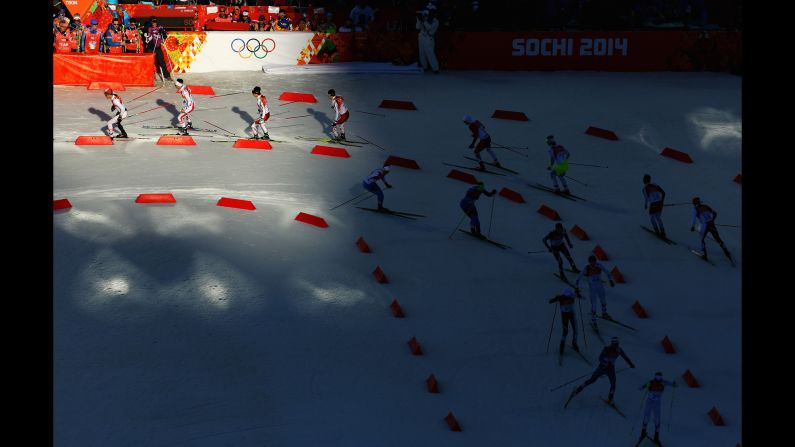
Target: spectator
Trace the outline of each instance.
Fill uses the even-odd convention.
[[[82,35],[85,28],[81,21],[81,18],[79,14],[74,14],[73,22],[69,25],[72,31],[73,38],[72,43],[72,49],[76,52],[81,52],[80,44],[82,40]]]
[[[357,1],[356,4],[349,14],[349,18],[352,24],[354,23],[358,24],[363,23],[363,26],[367,26],[374,17],[374,12],[372,8],[368,5],[364,5],[363,1]],[[363,22],[361,22],[359,17],[363,17]]]
[[[58,26],[54,31],[53,42],[54,51],[59,54],[64,54],[72,52],[74,38],[74,34],[69,25],[69,23],[65,17],[59,21]]]
[[[292,22],[290,18],[286,16],[286,13],[284,9],[280,9],[278,15],[278,20],[276,20],[274,27],[273,27],[275,31],[292,31],[293,27]]]
[[[363,30],[362,26],[356,25],[355,28],[352,22],[349,18],[344,25],[340,27],[338,31],[341,32],[362,32]]]
[[[272,31],[271,27],[271,23],[268,21],[264,15],[260,15],[258,18],[257,23],[256,21],[253,25],[253,31]]]
[[[230,16],[231,21],[234,22],[240,22],[242,18],[241,9],[239,6],[235,6],[231,15]]]
[[[101,33],[97,27],[98,23],[96,19],[92,19],[90,22],[90,28],[84,31],[80,47],[82,52],[89,54],[98,54],[99,52],[104,50],[104,40]]]
[[[301,17],[299,21],[299,23],[295,30],[298,31],[312,31],[311,27],[308,24],[305,17]]]
[[[253,30],[253,23],[250,17],[249,12],[250,11],[242,11],[240,17],[241,18],[237,21],[240,23],[245,23],[249,25],[249,30]]]
[[[218,22],[230,22],[232,21],[231,17],[228,16],[225,7],[221,6],[219,9],[219,14],[211,21]]]
[[[135,20],[130,20],[129,27],[124,30],[125,52],[128,53],[141,53],[141,36],[140,32],[137,27],[137,24]]]
[[[325,32],[328,33],[333,33],[338,31],[336,26],[333,20],[333,13],[329,12],[326,15],[327,20],[326,21],[326,25]]]
[[[106,45],[105,46],[106,53],[119,54],[123,53],[123,32],[117,17],[114,17],[111,24],[108,27],[104,36]]]
[[[126,10],[122,5],[118,5],[115,10],[116,11],[112,10],[112,14],[114,18],[120,18],[125,28],[129,27],[130,23],[130,18],[129,14]]]
[[[150,20],[150,24],[149,28],[145,30],[144,36],[146,44],[146,52],[154,52],[155,56],[155,67],[160,76],[163,81],[166,79],[170,80],[171,78],[170,73],[165,62],[163,51],[160,49],[167,36],[166,32],[162,26],[159,26],[157,17],[152,16]]]
[[[435,40],[435,35],[438,29],[439,23],[435,16],[435,9],[425,10],[417,14],[416,29],[420,31],[418,37],[419,53],[419,62],[424,71],[430,67],[436,75],[439,73],[439,66],[434,52]]]

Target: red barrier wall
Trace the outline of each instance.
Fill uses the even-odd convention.
[[[126,86],[153,86],[154,80],[154,53],[148,53],[113,55],[107,54],[95,55],[75,54],[53,54],[53,85],[88,85],[94,81],[120,82]]]

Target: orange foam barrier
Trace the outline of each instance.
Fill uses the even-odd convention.
[[[251,201],[223,197],[217,202],[217,206],[227,207],[248,210],[254,210],[256,209],[254,205]]]
[[[683,152],[667,147],[661,152],[661,155],[681,162],[686,163],[692,164],[693,162],[692,158],[687,153]]]
[[[537,211],[538,213],[543,215],[551,219],[556,221],[560,221],[561,219],[558,213],[553,209],[543,204],[542,204],[540,208]]]
[[[162,145],[195,146],[196,144],[191,136],[175,135],[164,135],[159,138],[156,144],[158,145]]]
[[[238,139],[233,146],[233,148],[244,149],[250,149],[271,150],[272,148],[271,144],[266,140],[258,140],[242,139]]]
[[[317,216],[302,212],[300,212],[295,218],[296,221],[299,221],[304,223],[322,228],[328,228],[329,226],[326,221],[322,218]]]
[[[349,158],[350,154],[345,149],[327,146],[316,145],[311,152],[313,154],[323,155],[336,157]]]
[[[458,422],[452,412],[449,412],[449,413],[444,419],[451,431],[459,432],[463,431],[462,430]]]
[[[569,231],[570,233],[576,237],[581,240],[589,240],[589,237],[585,231],[580,227],[575,224]]]
[[[176,199],[174,198],[173,194],[169,193],[159,193],[155,194],[141,194],[136,198],[135,203],[176,203]]]
[[[370,253],[372,252],[369,246],[365,240],[361,237],[356,241],[356,245],[361,252],[366,253]]]
[[[392,313],[395,318],[404,318],[405,316],[402,308],[395,298],[392,303],[390,305],[390,309]]]
[[[211,86],[195,85],[189,85],[188,87],[190,90],[192,94],[203,95],[215,95],[215,93],[212,87]]]
[[[101,135],[103,136],[80,136],[75,140],[74,145],[113,145],[113,139],[109,136]]]
[[[377,282],[384,284],[388,283],[389,282],[385,274],[382,269],[378,265],[375,270],[372,273],[375,278]]]
[[[639,301],[636,300],[632,307],[633,310],[639,318],[644,319],[648,318],[648,315],[646,311],[639,302]]]
[[[422,351],[421,346],[417,340],[416,337],[412,337],[409,341],[408,344],[413,355],[422,355]]]
[[[517,203],[525,203],[523,196],[518,192],[510,189],[506,187],[504,187],[500,190],[499,195]]]
[[[524,112],[511,111],[501,110],[495,110],[491,117],[494,118],[522,121],[529,121],[529,119]]]
[[[426,379],[426,387],[427,385],[428,392],[436,394],[440,393],[437,379],[435,377],[433,374],[429,374],[431,375]]]
[[[619,140],[618,139],[617,135],[612,131],[596,127],[591,126],[584,132],[589,135],[615,141]]]
[[[475,176],[471,174],[467,173],[454,169],[453,169],[448,173],[447,177],[465,182],[471,184],[476,184],[477,180]]]
[[[318,102],[316,98],[313,94],[308,93],[290,92],[283,92],[278,99],[283,101],[298,102],[316,103]]]
[[[53,211],[55,211],[63,209],[68,209],[72,207],[72,206],[68,199],[64,198],[65,199],[61,199],[53,200]]]
[[[398,166],[411,169],[421,169],[416,161],[412,159],[408,159],[391,155],[390,155],[385,162],[385,164],[387,163],[394,166]]]
[[[408,101],[392,100],[383,100],[379,105],[380,108],[387,108],[407,110],[417,110],[416,106],[412,102]]]

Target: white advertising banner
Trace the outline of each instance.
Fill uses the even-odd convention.
[[[201,73],[221,71],[259,71],[268,66],[297,65],[304,49],[314,49],[313,37],[317,34],[312,32],[250,32],[216,31],[207,33],[206,41],[186,71],[194,73]]]

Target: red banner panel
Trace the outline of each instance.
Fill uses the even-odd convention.
[[[146,53],[114,55],[108,54],[92,55],[76,54],[53,54],[53,85],[89,85],[94,81],[119,82],[126,86],[154,86],[154,53]]]

